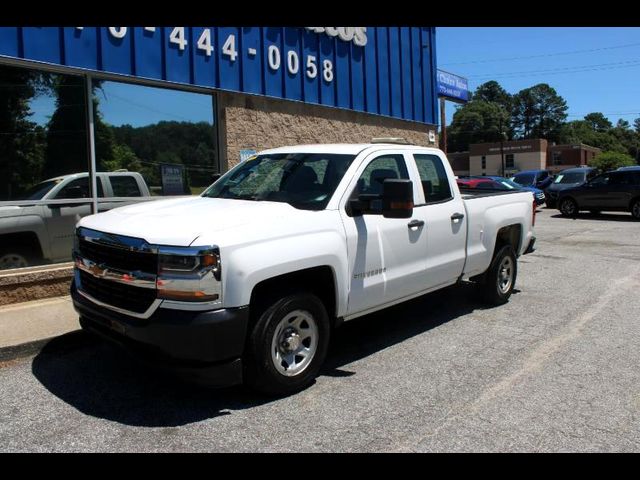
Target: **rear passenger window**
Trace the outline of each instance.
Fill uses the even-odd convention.
[[[451,199],[452,195],[448,177],[441,159],[437,155],[421,154],[414,154],[414,158],[416,162],[420,177],[426,203],[442,202]]]
[[[140,197],[141,193],[137,183],[133,177],[129,176],[110,176],[109,178],[111,183],[114,197]]]

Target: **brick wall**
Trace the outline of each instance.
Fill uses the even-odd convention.
[[[241,149],[254,149],[258,151],[265,149],[290,145],[317,143],[368,143],[375,137],[402,137],[415,144],[429,146],[428,133],[431,129],[436,133],[436,127],[423,124],[351,111],[275,99],[236,94],[220,93],[218,97],[218,114],[221,144],[220,149],[222,169],[230,168],[239,162],[239,153]],[[437,141],[430,146],[437,146]]]

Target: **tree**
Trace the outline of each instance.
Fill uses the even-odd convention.
[[[640,134],[640,118],[636,118],[634,121],[634,128],[636,132],[636,133]]]
[[[450,151],[466,151],[471,143],[496,142],[502,139],[501,132],[507,129],[509,122],[509,115],[507,111],[496,103],[479,100],[474,100],[455,112],[452,123],[449,129],[449,143],[448,147]]]
[[[543,83],[520,91],[513,98],[512,120],[515,131],[520,138],[545,138],[556,142],[560,136],[560,130],[567,116],[565,112],[568,108],[565,100],[549,85]]]
[[[497,81],[491,80],[477,87],[475,92],[473,95],[473,101],[478,100],[495,103],[502,106],[505,110],[510,111],[512,103],[512,97]]]
[[[604,171],[612,170],[622,166],[628,166],[635,165],[634,159],[628,154],[617,152],[606,151],[599,154],[589,161],[589,165]]]
[[[612,123],[600,112],[595,112],[585,115],[584,119],[589,125],[593,131],[602,132],[609,130],[613,127]]]

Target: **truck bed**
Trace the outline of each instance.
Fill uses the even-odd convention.
[[[522,193],[522,190],[509,190],[487,189],[468,188],[468,189],[463,188],[459,188],[463,200],[467,200],[471,199],[487,197],[492,196],[507,195],[517,193]]]

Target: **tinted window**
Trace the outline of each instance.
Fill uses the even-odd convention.
[[[141,193],[137,183],[135,179],[131,176],[109,176],[109,180],[111,184],[113,192],[114,197],[140,197]]]
[[[452,198],[448,176],[440,158],[436,155],[416,154],[414,157],[419,173],[426,203],[437,202]]]
[[[610,178],[609,174],[603,174],[592,179],[590,183],[590,184],[595,186],[598,185],[607,185],[609,182],[609,178]]]
[[[584,182],[585,178],[585,172],[570,172],[566,173],[559,173],[555,179],[554,183],[565,184],[576,183],[580,183]]]

